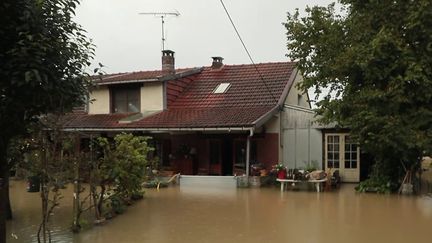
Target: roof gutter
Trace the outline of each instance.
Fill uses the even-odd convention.
[[[200,73],[203,71],[204,67],[200,67],[198,68],[194,68],[190,70],[174,74],[170,75],[166,75],[164,76],[158,77],[158,81],[168,81],[176,79],[180,79],[185,77]]]
[[[307,113],[316,114],[316,112],[312,109],[307,108],[299,106],[295,106],[286,104],[285,103],[283,107],[286,108],[298,111],[307,112]]]
[[[295,79],[297,78],[298,70],[299,69],[295,68],[294,69],[290,77],[288,82],[283,91],[280,97],[276,106],[253,122],[255,128],[261,127],[263,125],[274,115],[283,110],[285,101],[291,88],[293,84]]]
[[[160,81],[160,80],[156,78],[152,78],[152,79],[133,80],[113,81],[103,81],[95,83],[95,86],[114,85],[112,84],[125,84],[136,83],[151,82],[155,82]]]
[[[98,86],[111,85],[118,84],[122,84],[139,83],[168,81],[170,80],[179,79],[192,75],[202,72],[203,68],[204,67],[200,67],[198,68],[194,68],[190,70],[182,72],[176,74],[160,76],[158,77],[146,79],[128,80],[103,81],[95,82],[95,85]],[[117,76],[113,77],[109,77],[105,79],[109,80],[111,78],[119,77]],[[123,75],[128,75],[128,73],[127,73]]]
[[[249,131],[251,137],[254,133],[255,128],[253,127],[217,127],[209,128],[211,127],[207,128],[66,128],[62,130],[72,132],[72,131],[91,132],[106,132],[110,131],[115,132],[122,132],[120,131],[133,132],[141,131],[148,132],[166,132],[177,131],[181,132],[194,131],[224,131],[228,132],[235,131]]]

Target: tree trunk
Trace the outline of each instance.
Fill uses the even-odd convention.
[[[7,220],[11,220],[12,218],[12,213],[10,200],[9,183],[9,172],[8,170],[6,181],[5,179],[6,194],[5,192],[6,200],[5,199],[6,207],[6,218]]]
[[[81,227],[79,222],[80,220],[81,211],[80,200],[80,192],[81,192],[79,176],[79,165],[77,161],[75,159],[74,166],[74,187],[73,214],[73,224],[72,229],[74,233],[79,232]]]
[[[104,197],[105,191],[106,189],[104,184],[101,184],[100,186],[101,188],[99,199],[97,206],[98,214],[99,215],[101,216],[103,208],[101,207],[103,207]]]
[[[90,190],[91,196],[91,200],[93,204],[95,210],[95,216],[96,220],[100,220],[101,218],[101,216],[99,208],[97,191],[93,181],[91,181]]]
[[[7,192],[7,190],[6,179],[4,175],[5,174],[4,172],[6,169],[5,163],[1,162],[0,163],[0,213],[0,243],[6,243],[6,220],[7,202],[6,204],[8,190]]]
[[[9,170],[6,157],[7,151],[7,146],[9,139],[0,136],[0,243],[6,243],[6,219],[12,218],[12,214],[9,199]]]

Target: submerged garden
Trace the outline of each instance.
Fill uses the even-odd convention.
[[[48,116],[41,122],[39,127],[34,126],[30,137],[15,140],[9,151],[9,159],[14,161],[14,170],[17,177],[29,179],[28,192],[40,192],[42,200],[42,221],[38,230],[38,241],[50,241],[51,216],[60,205],[63,197],[73,197],[73,207],[70,216],[71,227],[74,232],[78,232],[82,229],[94,223],[99,224],[124,212],[126,208],[137,200],[142,199],[144,194],[143,183],[152,180],[152,170],[158,169],[158,158],[152,155],[153,148],[150,144],[149,137],[139,136],[123,133],[111,138],[90,135],[85,139],[80,139],[80,134],[63,131],[61,124],[62,117],[56,116]],[[62,190],[67,186],[73,187],[73,195],[62,195]]]

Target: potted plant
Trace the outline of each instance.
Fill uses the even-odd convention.
[[[273,170],[276,172],[278,180],[279,179],[286,179],[287,177],[287,171],[286,167],[281,163],[279,163],[273,166]]]

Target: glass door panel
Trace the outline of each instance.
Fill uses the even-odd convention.
[[[340,168],[340,140],[338,135],[329,135],[327,138],[327,168]]]

